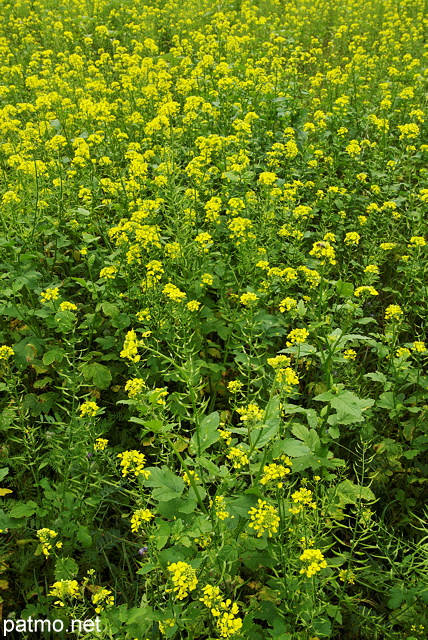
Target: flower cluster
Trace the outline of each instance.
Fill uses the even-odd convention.
[[[131,329],[126,335],[124,343],[123,348],[120,354],[120,357],[129,359],[132,362],[136,363],[140,361],[141,357],[138,353],[138,343],[135,331]]]
[[[104,588],[100,588],[92,597],[92,602],[95,606],[95,613],[98,614],[102,612],[106,607],[109,608],[114,605],[114,597],[111,591]]]
[[[276,508],[265,501],[258,499],[257,507],[254,507],[249,510],[248,514],[251,520],[249,527],[254,529],[257,534],[257,537],[261,537],[265,531],[269,537],[277,533],[280,521],[280,519]]]
[[[263,466],[263,474],[259,481],[263,485],[270,483],[275,483],[278,488],[283,488],[283,483],[289,473],[292,472],[290,468],[292,464],[291,460],[287,458],[288,462],[285,463],[290,466],[285,466],[281,464],[273,463]]]
[[[249,463],[249,459],[247,455],[241,448],[237,447],[231,447],[227,455],[227,459],[231,460],[232,464],[235,469],[239,469]]]
[[[215,496],[214,501],[210,501],[210,507],[213,507],[217,518],[224,520],[229,517],[229,513],[227,510],[225,497],[221,496]]]
[[[144,469],[144,465],[146,460],[145,455],[136,450],[131,450],[119,453],[117,457],[121,459],[120,465],[122,469],[122,473],[123,477],[128,477],[126,476],[131,475],[137,478],[141,476],[146,479],[149,477],[150,473],[147,469]]]
[[[131,517],[131,530],[133,533],[137,533],[141,527],[143,522],[149,522],[155,516],[147,509],[137,509]]]
[[[55,300],[59,297],[59,289],[60,288],[57,287],[53,288],[48,288],[43,292],[41,294],[41,299],[42,303],[44,303]]]
[[[96,416],[97,413],[99,409],[98,405],[94,402],[92,401],[86,401],[81,405],[80,410],[80,417],[92,417]]]
[[[10,357],[14,355],[14,352],[12,348],[6,345],[2,345],[1,347],[0,345],[0,360],[6,360]]]
[[[219,587],[215,587],[210,585],[206,585],[203,590],[203,597],[199,599],[210,611],[216,621],[216,625],[221,638],[230,638],[239,632],[242,627],[242,619],[238,617],[239,611],[238,605],[229,599],[224,600]]]
[[[49,595],[56,597],[60,599],[53,603],[62,607],[65,607],[64,598],[82,598],[79,589],[79,583],[75,580],[61,580],[54,583],[49,591]]]
[[[177,599],[182,600],[187,597],[188,593],[193,591],[196,589],[198,582],[195,570],[186,562],[179,561],[168,565],[168,571],[172,574],[171,578],[174,586],[172,590],[176,595]]]
[[[125,385],[125,389],[128,393],[128,397],[132,399],[138,397],[146,389],[146,385],[144,380],[140,378],[133,378],[135,379],[128,380]]]
[[[48,557],[53,547],[51,543],[52,540],[57,537],[58,533],[54,531],[47,528],[42,528],[37,531],[37,536],[41,544],[42,551],[45,556]],[[54,546],[59,549],[63,546],[61,542],[57,542]]]
[[[305,567],[300,570],[300,574],[306,574],[307,577],[311,577],[323,569],[327,567],[327,563],[323,555],[320,550],[314,549],[305,549],[301,555],[299,559],[303,562],[308,563]]]
[[[291,497],[292,497],[293,503],[298,506],[290,507],[289,512],[295,514],[299,514],[303,510],[304,506],[307,506],[314,509],[316,508],[316,504],[313,500],[313,492],[306,488],[301,488],[301,489],[293,493]]]

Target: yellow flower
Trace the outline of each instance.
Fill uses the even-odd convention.
[[[418,236],[412,236],[409,243],[407,246],[410,248],[415,247],[422,247],[426,245],[426,241],[424,237]]]
[[[422,341],[414,341],[412,344],[412,350],[419,353],[423,353],[427,351],[427,349],[424,342]]]
[[[379,295],[379,294],[375,288],[371,286],[362,286],[357,288],[354,292],[354,296],[358,297],[366,295],[370,295],[375,296]]]
[[[120,357],[129,359],[135,363],[140,361],[141,357],[137,352],[137,346],[138,344],[135,331],[131,330],[132,331],[127,332],[124,343],[123,348],[120,354]]]
[[[306,488],[302,488],[292,494],[293,503],[297,505],[297,506],[290,508],[289,511],[294,514],[299,514],[303,510],[304,506],[308,506],[314,509],[316,508],[316,504],[312,498],[313,494],[312,491]]]
[[[350,232],[345,235],[344,243],[348,245],[358,245],[361,237],[358,233],[354,232]]]
[[[210,507],[213,507],[216,515],[220,520],[224,520],[230,516],[229,512],[227,511],[225,498],[222,496],[215,496],[214,501],[210,500]]]
[[[258,499],[257,507],[254,507],[249,510],[248,514],[251,520],[249,527],[254,529],[257,534],[257,537],[261,537],[266,530],[269,537],[278,532],[278,529],[280,521],[277,510],[265,501]]]
[[[99,613],[105,609],[105,607],[110,607],[114,605],[114,597],[111,591],[104,588],[100,588],[92,597],[92,602],[95,606],[95,613],[99,614]]]
[[[146,385],[143,379],[139,378],[135,378],[128,381],[125,385],[125,389],[128,393],[128,398],[136,398],[146,389]]]
[[[141,475],[146,479],[150,476],[150,471],[144,468],[145,460],[146,460],[144,455],[136,450],[131,450],[119,453],[117,457],[121,459],[120,465],[122,468],[122,472],[123,478],[131,474],[136,478]]]
[[[322,569],[327,567],[327,563],[325,560],[323,555],[320,550],[314,549],[305,549],[299,559],[303,562],[309,562],[309,565],[299,571],[302,574],[306,573],[307,577],[311,577]]]
[[[189,301],[186,305],[190,312],[191,311],[198,311],[201,305],[201,303],[200,302],[196,300],[191,300],[193,301]]]
[[[325,264],[325,261],[328,260],[330,264],[334,265],[336,264],[335,253],[334,249],[329,242],[322,241],[318,241],[313,244],[313,248],[308,254],[322,260],[321,261],[321,264]]]
[[[114,266],[107,266],[109,267],[105,267],[100,271],[99,276],[101,278],[110,279],[114,279],[118,271],[118,267]]]
[[[149,522],[155,516],[147,509],[137,509],[133,514],[131,518],[131,530],[133,533],[137,533],[141,526],[142,522]]]
[[[162,293],[167,296],[170,300],[174,302],[178,302],[182,300],[186,297],[185,293],[179,290],[179,288],[174,285],[170,283],[163,288]]]
[[[59,307],[61,311],[64,311],[68,310],[69,311],[73,311],[77,310],[77,306],[73,303],[65,301],[61,303],[60,303]]]
[[[56,600],[54,604],[64,607],[64,603],[63,601],[65,597],[77,598],[81,598],[81,595],[79,591],[79,583],[75,580],[61,580],[56,582],[52,585],[51,589],[48,595],[53,596],[60,598],[57,602]]]
[[[12,348],[6,345],[2,345],[1,347],[0,345],[0,360],[6,360],[10,357],[14,355],[14,352]]]
[[[206,273],[202,275],[201,280],[202,284],[204,284],[210,286],[212,285],[214,280],[212,275],[207,273]]]
[[[54,287],[56,288],[48,288],[43,292],[41,294],[41,299],[42,303],[45,303],[52,300],[56,300],[59,296],[59,287]]]
[[[195,570],[186,562],[179,561],[168,565],[168,569],[172,574],[172,581],[174,585],[173,590],[179,600],[183,600],[188,594],[190,592],[195,590],[198,583]]]
[[[399,320],[403,316],[403,312],[400,306],[398,305],[390,305],[386,308],[385,313],[385,320]]]
[[[231,447],[227,456],[228,459],[231,460],[232,464],[235,469],[239,469],[245,465],[249,463],[249,458],[243,450],[238,447]]]
[[[286,343],[287,347],[288,347],[292,346],[295,342],[297,344],[304,343],[309,335],[309,331],[303,328],[304,329],[297,329],[293,330],[288,334]]]
[[[260,480],[261,485],[265,485],[271,482],[276,482],[276,486],[279,488],[283,488],[283,482],[288,474],[291,472],[290,468],[286,466],[274,463],[263,466],[263,475]],[[291,467],[291,460],[289,460],[289,464]]]
[[[242,294],[240,297],[240,301],[243,305],[247,306],[252,304],[251,303],[255,302],[258,300],[258,296],[255,294],[250,292],[248,293]]]
[[[279,309],[281,313],[287,312],[291,310],[296,308],[298,304],[296,300],[290,297],[287,297],[280,301],[279,305]]]
[[[184,472],[183,474],[183,478],[184,482],[188,485],[191,485],[191,478],[196,482],[200,481],[200,479],[196,472],[197,471],[190,470],[189,468],[188,472]]]
[[[353,349],[348,349],[343,352],[343,355],[344,359],[349,360],[355,360],[357,354],[356,353]]]
[[[241,422],[250,421],[259,421],[263,418],[264,412],[263,410],[259,408],[257,404],[251,403],[244,407],[240,407],[235,410],[239,413],[241,417]]]
[[[97,451],[102,451],[106,448],[108,444],[108,440],[103,438],[97,438],[95,441],[94,446],[94,450]]]
[[[99,409],[98,405],[95,402],[91,401],[86,401],[81,405],[80,410],[80,417],[86,417],[84,416],[94,417],[97,413]]]
[[[227,386],[228,390],[232,392],[233,393],[235,393],[241,389],[243,385],[242,384],[241,382],[237,380],[232,380],[234,381],[230,381]]]
[[[58,533],[54,531],[47,528],[43,528],[38,530],[36,534],[41,544],[43,554],[48,557],[52,548],[51,540],[56,537]]]

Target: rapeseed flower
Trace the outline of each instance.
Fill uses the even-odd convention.
[[[399,305],[395,305],[393,304],[388,306],[385,311],[385,320],[399,320],[403,317],[403,312],[400,306]]]
[[[290,332],[287,336],[287,340],[286,344],[288,348],[294,344],[298,344],[306,342],[306,340],[309,335],[309,331],[303,328],[304,329],[295,329]]]
[[[149,509],[137,509],[131,517],[131,530],[133,533],[137,533],[141,527],[142,523],[149,522],[154,516]]]
[[[91,401],[86,401],[81,405],[80,410],[80,417],[94,417],[97,413],[99,409],[98,405],[95,402]]]
[[[249,510],[248,514],[251,520],[249,527],[254,529],[257,534],[257,537],[261,537],[265,531],[269,537],[270,537],[279,531],[278,530],[280,519],[276,508],[269,504],[264,500],[258,499],[257,507],[254,507]]]
[[[172,590],[175,593],[178,600],[183,600],[188,594],[196,589],[198,582],[195,570],[186,562],[179,561],[168,565],[167,569],[172,574],[171,578],[174,586]],[[171,591],[169,588],[167,591]]]
[[[150,471],[143,468],[146,460],[145,455],[136,450],[130,450],[118,454],[117,457],[121,459],[120,465],[122,469],[122,473],[123,477],[127,477],[129,475],[133,475],[136,479],[140,476],[146,479],[150,476]]]
[[[0,360],[6,360],[10,357],[14,355],[14,350],[10,347],[6,345],[2,345],[1,347],[0,345]]]
[[[309,577],[311,577],[323,569],[327,567],[327,563],[323,555],[320,550],[314,549],[305,549],[299,559],[303,562],[310,564],[300,570],[300,574],[305,574]]]

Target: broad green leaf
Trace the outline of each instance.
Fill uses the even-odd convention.
[[[45,365],[49,365],[55,362],[61,363],[65,354],[65,351],[61,348],[57,347],[59,348],[52,349],[46,352],[43,356],[43,362]]]
[[[199,425],[198,432],[193,434],[190,443],[191,449],[196,452],[199,456],[210,446],[220,439],[220,435],[217,429],[219,428],[220,418],[219,413],[216,411],[207,416],[205,416]]]
[[[341,505],[352,504],[358,504],[360,500],[367,500],[372,501],[376,499],[374,493],[367,487],[356,485],[351,481],[347,479],[340,483],[336,488],[336,497],[339,498]]]
[[[277,457],[282,453],[291,457],[296,458],[307,454],[310,450],[308,446],[299,440],[293,438],[289,438],[276,443],[275,442],[274,452],[274,456]]]
[[[165,465],[161,466],[163,468],[153,467],[148,468],[150,474],[149,478],[145,481],[145,486],[154,487],[152,497],[158,501],[166,502],[180,496],[184,489],[185,485],[183,480]]]
[[[24,504],[19,504],[12,508],[8,515],[12,518],[27,518],[33,515],[36,511],[37,505],[34,501],[29,501]]]
[[[107,389],[111,382],[112,378],[110,370],[106,366],[99,363],[89,363],[82,366],[82,371],[83,375],[86,380],[92,380],[92,382],[97,388],[102,389]]]
[[[250,443],[252,447],[259,448],[263,447],[269,443],[273,439],[277,433],[279,428],[279,423],[271,426],[265,424],[258,427],[253,428],[250,434]]]
[[[91,547],[92,543],[92,538],[87,527],[82,525],[80,525],[77,534],[77,538],[78,540],[84,548],[88,548]]]
[[[8,467],[5,467],[0,469],[0,481],[1,481],[8,475],[9,469]]]
[[[59,558],[56,563],[54,571],[55,578],[57,581],[74,579],[73,578],[78,574],[79,568],[76,562],[71,558]]]

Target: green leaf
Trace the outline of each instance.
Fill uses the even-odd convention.
[[[92,543],[92,538],[87,527],[82,525],[80,525],[77,533],[77,537],[78,541],[82,544],[82,547],[87,548],[91,547]]]
[[[185,482],[164,464],[162,468],[154,467],[147,468],[150,472],[149,478],[145,482],[145,486],[154,487],[152,494],[154,499],[160,502],[166,502],[175,498],[179,497],[182,493],[185,487]]]
[[[112,378],[110,370],[104,365],[97,363],[89,363],[82,366],[82,371],[83,375],[86,380],[92,380],[92,383],[99,389],[107,389],[111,382]]]
[[[55,321],[55,325],[58,330],[63,333],[67,333],[71,331],[76,321],[76,317],[75,314],[68,310],[61,310],[56,313],[54,317]]]
[[[390,590],[389,594],[390,596],[387,603],[389,608],[392,609],[397,609],[402,603],[404,599],[404,595],[401,587],[394,587]]]
[[[7,467],[0,469],[0,481],[1,481],[5,478],[9,471],[9,468]]]
[[[64,349],[60,348],[56,348],[48,351],[43,355],[43,362],[45,365],[49,365],[56,361],[56,362],[61,363],[65,354],[65,353]]]
[[[54,571],[55,578],[57,581],[64,580],[69,580],[73,578],[78,574],[79,568],[76,562],[71,558],[59,558],[56,563]]]
[[[294,458],[302,456],[306,454],[310,451],[309,447],[302,442],[293,438],[289,438],[275,443],[273,454],[276,459],[282,453],[289,456]]]
[[[376,499],[374,493],[367,487],[356,485],[351,481],[347,479],[340,483],[336,488],[336,497],[338,497],[341,505],[352,504],[358,504],[362,500],[374,501]]]
[[[255,428],[250,432],[250,442],[251,446],[255,448],[259,448],[263,447],[269,443],[273,439],[277,433],[279,428],[279,424],[275,424],[272,426],[265,424]]]
[[[27,518],[34,514],[38,505],[33,501],[29,501],[24,504],[19,504],[12,508],[8,515],[12,518]]]
[[[157,565],[155,564],[150,563],[146,563],[136,571],[136,574],[140,575],[144,575],[148,573],[154,569],[156,569]]]
[[[336,282],[336,291],[339,296],[345,298],[351,298],[354,292],[354,287],[352,283],[346,282],[340,280]]]
[[[190,441],[190,446],[192,451],[196,452],[198,456],[210,446],[220,439],[220,435],[217,430],[220,422],[220,417],[218,412],[216,411],[207,416],[204,417],[199,426],[197,433],[194,433]]]

